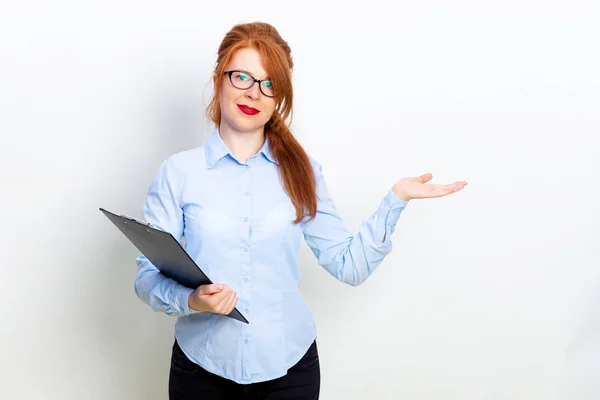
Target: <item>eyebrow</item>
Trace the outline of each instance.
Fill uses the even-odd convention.
[[[243,72],[252,76],[254,76],[254,74],[246,70],[241,69],[237,69],[233,68],[232,70],[234,70],[238,71]],[[271,80],[270,77],[267,76],[266,78],[262,79],[263,80]]]

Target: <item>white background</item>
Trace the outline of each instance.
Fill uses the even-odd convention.
[[[264,21],[273,24],[290,44],[294,58],[295,112],[292,129],[309,153],[324,166],[324,172],[339,211],[351,230],[370,215],[397,179],[431,171],[439,184],[465,179],[469,184],[462,192],[440,199],[410,201],[393,236],[394,250],[366,283],[356,289],[339,283],[319,267],[305,243],[300,254],[303,276],[302,288],[317,318],[322,372],[322,399],[598,399],[600,388],[592,385],[600,373],[599,172],[600,96],[600,7],[598,1],[483,1],[461,1],[330,3],[233,1],[3,2],[0,8],[0,138],[1,160],[0,399],[165,399],[174,319],[154,312],[133,294],[137,251],[99,211],[98,207],[139,217],[146,190],[161,161],[173,153],[202,144],[212,129],[203,113],[212,93],[210,76],[222,36],[237,22]]]

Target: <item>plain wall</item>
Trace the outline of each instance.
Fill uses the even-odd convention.
[[[165,399],[174,319],[154,312],[134,295],[137,249],[99,212],[98,207],[140,217],[145,193],[161,161],[176,152],[202,144],[212,129],[204,113],[212,92],[210,77],[221,38],[236,23],[260,20],[272,23],[291,46],[294,59],[295,111],[292,129],[311,156],[324,165],[325,176],[342,218],[353,231],[373,213],[389,188],[402,177],[432,172],[436,183],[468,180],[465,190],[441,199],[410,201],[393,236],[394,250],[365,284],[355,288],[341,284],[319,267],[305,243],[301,249],[302,289],[316,316],[322,373],[322,399],[579,399],[600,397],[592,377],[600,373],[600,334],[599,211],[600,56],[598,50],[600,7],[597,1],[525,1],[494,2],[466,1],[441,2],[213,2],[105,1],[3,2],[0,6],[0,114],[2,255],[0,285],[0,399]]]

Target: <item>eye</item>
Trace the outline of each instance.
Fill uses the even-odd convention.
[[[265,87],[270,88],[272,88],[272,82],[270,81],[263,81],[263,85],[264,83]]]
[[[242,81],[246,81],[250,79],[249,75],[248,75],[244,73],[239,73],[237,76],[238,79]]]

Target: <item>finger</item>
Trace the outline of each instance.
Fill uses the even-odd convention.
[[[198,288],[198,294],[201,295],[208,295],[220,292],[223,288],[223,285],[219,284],[210,284],[206,285],[203,285]]]
[[[214,309],[216,309],[222,302],[228,298],[231,293],[231,289],[227,288],[224,288],[223,290],[215,294],[210,295],[206,296],[206,300],[205,301]]]
[[[229,312],[232,312],[235,307],[237,306],[238,300],[237,293],[234,297],[233,304],[232,302],[231,309],[230,308]]]
[[[227,300],[220,305],[218,312],[222,314],[228,314],[232,308],[231,306],[237,299],[235,292],[231,292],[233,293],[227,298]]]
[[[460,190],[465,186],[461,185],[451,184],[448,184],[444,185],[436,185],[431,192],[432,197],[439,197],[451,194]]]
[[[215,308],[217,311],[218,312],[222,312],[222,311],[225,307],[231,300],[231,299],[235,294],[236,293],[232,291],[220,301]]]
[[[454,191],[457,191],[463,189],[467,184],[467,182],[463,181],[458,181],[452,184]]]
[[[233,310],[237,303],[238,299],[237,295],[234,291],[233,295],[228,303],[224,306],[223,313],[224,314],[228,314]]]

